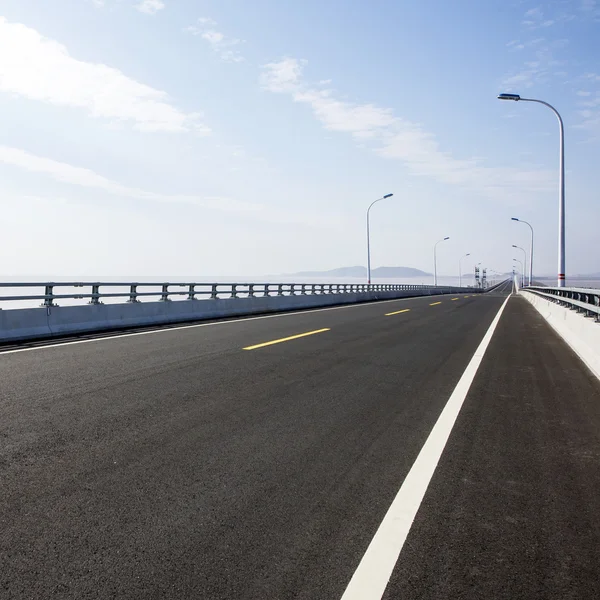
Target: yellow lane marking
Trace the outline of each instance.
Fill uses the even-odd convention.
[[[453,298],[450,300],[454,301],[459,300],[459,298]]]
[[[464,296],[464,298],[468,298],[471,296],[466,295],[468,296]]]
[[[312,331],[284,338],[274,340],[266,342],[243,348],[243,350],[252,350],[292,340],[324,332],[330,331],[330,328],[323,329]]]
[[[401,310],[389,313],[386,313],[385,316],[390,316],[398,314],[403,313],[410,311],[410,309],[405,309]]]
[[[442,303],[440,300],[439,302],[435,302],[430,304],[430,306],[433,306],[438,305]]]

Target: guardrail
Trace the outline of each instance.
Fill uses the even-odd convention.
[[[160,282],[156,283],[126,282],[21,282],[17,283],[0,283],[0,310],[3,302],[43,301],[41,306],[48,307],[60,306],[57,302],[64,299],[75,300],[88,300],[87,304],[95,305],[102,304],[104,299],[120,299],[128,303],[136,303],[143,299],[154,298],[164,302],[176,299],[192,300],[230,298],[242,298],[362,293],[366,292],[427,291],[433,294],[453,293],[458,287],[399,284],[333,284],[319,283],[315,284],[287,283],[204,283]],[[39,289],[39,293],[5,295],[5,289],[24,289],[32,290]],[[476,288],[465,288],[472,293],[486,291]]]
[[[471,288],[399,284],[259,283],[115,282],[24,282],[0,284],[0,318],[0,344],[96,332],[202,321],[207,320],[320,308],[383,300],[466,292],[473,294],[485,291]]]
[[[532,286],[524,289],[528,291],[551,300],[563,306],[568,307],[584,314],[589,317],[593,317],[600,323],[600,289],[582,288],[557,288]]]

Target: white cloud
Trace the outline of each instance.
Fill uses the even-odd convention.
[[[244,42],[236,38],[230,38],[220,31],[216,30],[217,23],[213,19],[204,17],[197,20],[197,24],[192,26],[187,27],[184,31],[200,37],[209,43],[212,49],[223,61],[239,63],[245,60],[237,47]]]
[[[155,15],[159,11],[165,8],[165,4],[160,0],[143,0],[135,6],[140,12],[151,15]]]
[[[267,90],[275,93],[288,92],[293,92],[299,89],[302,71],[307,62],[306,60],[301,60],[287,57],[278,62],[266,64],[263,68],[263,72],[260,79],[262,87]]]
[[[103,64],[80,61],[70,55],[66,47],[55,41],[45,37],[33,29],[21,24],[10,23],[0,16],[0,90],[28,98],[57,105],[84,109],[93,117],[122,122],[132,122],[137,129],[144,131],[180,132],[193,130],[206,135],[210,129],[200,122],[200,113],[185,113],[172,105],[166,93],[134,80],[118,70]]]
[[[434,135],[424,130],[421,125],[407,121],[394,115],[392,109],[379,107],[375,105],[350,103],[335,98],[333,91],[317,89],[303,82],[302,71],[307,62],[291,58],[285,58],[280,61],[264,65],[261,80],[262,88],[271,92],[287,94],[296,102],[308,105],[325,129],[347,133],[368,143],[370,148],[383,157],[401,161],[411,173],[432,178],[443,183],[458,185],[491,195],[502,196],[508,190],[518,190],[523,193],[546,191],[552,187],[552,175],[544,171],[530,171],[511,168],[494,168],[485,166],[479,158],[456,159],[449,153],[442,151]]]
[[[530,9],[526,11],[525,16],[527,18],[542,19],[543,17],[543,12],[541,8],[542,7],[535,7],[537,8]]]
[[[174,204],[186,204],[217,211],[235,213],[239,216],[262,222],[280,224],[290,224],[319,229],[334,229],[340,227],[340,217],[322,210],[317,213],[305,210],[296,211],[286,206],[280,207],[238,201],[228,197],[214,196],[172,195],[156,193],[125,185],[109,179],[89,169],[75,166],[30,153],[21,149],[0,145],[0,162],[34,173],[48,176],[57,182],[101,191],[119,197],[124,197],[144,201]],[[83,204],[80,196],[72,201]],[[46,198],[47,201],[56,202],[56,198]]]
[[[532,47],[542,44],[546,40],[543,38],[536,38],[531,40],[525,41],[513,40],[505,45],[512,50],[521,50]]]
[[[562,69],[557,70],[557,67],[563,67],[567,62],[555,58],[556,52],[568,45],[568,40],[562,39],[547,41],[542,38],[539,38],[525,42],[513,44],[511,41],[508,46],[513,49],[520,49],[530,48],[533,52],[531,56],[532,60],[525,61],[511,73],[504,77],[501,83],[504,90],[512,91],[518,88],[524,89],[543,84],[554,78],[564,78],[568,74]]]
[[[226,211],[238,211],[259,210],[261,206],[239,202],[228,198],[216,197],[201,197],[189,195],[168,195],[151,192],[120,184],[94,172],[89,169],[73,166],[69,164],[38,156],[20,149],[0,145],[0,162],[32,172],[46,175],[59,182],[100,190],[113,195],[148,201],[192,204],[207,208]]]
[[[544,7],[554,13],[548,18],[540,5],[525,12],[524,19],[520,24],[528,29],[533,30],[537,29],[548,28],[556,24],[567,22],[577,18],[576,8],[568,3],[560,2],[549,3]],[[563,10],[566,8],[570,9],[567,11]]]
[[[600,10],[597,0],[581,0],[580,8],[583,12],[588,14],[588,16],[591,12],[594,16],[598,16]]]
[[[578,113],[582,120],[575,127],[586,131],[591,134],[594,139],[600,136],[600,87],[597,86],[600,81],[600,75],[593,73],[586,73],[580,79],[584,81],[586,86],[596,87],[593,91],[583,90],[577,91],[577,94],[580,98],[578,105],[581,109]]]

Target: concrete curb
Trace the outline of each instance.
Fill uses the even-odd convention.
[[[577,354],[596,376],[600,379],[600,325],[592,320],[573,310],[562,306],[532,292],[521,290],[520,294],[533,305],[553,328]]]

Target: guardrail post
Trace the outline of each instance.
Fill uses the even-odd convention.
[[[248,296],[250,297],[254,297],[254,284],[249,284],[248,289]]]
[[[211,287],[211,299],[218,299],[218,284],[212,284]]]
[[[89,304],[94,305],[96,305],[101,304],[100,299],[99,285],[93,284],[92,287],[92,296],[90,300]]]
[[[165,301],[163,302],[169,301],[169,297],[168,296],[169,294],[168,289],[169,285],[168,284],[164,284],[162,287],[162,291],[160,301]]]
[[[265,284],[264,287],[264,295],[265,297],[269,297],[270,295],[270,284]]]
[[[130,303],[136,303],[140,301],[137,298],[137,284],[131,284],[130,287],[130,293],[128,301]]]
[[[299,295],[306,295],[306,286],[305,284],[301,284],[301,294]]]
[[[237,291],[237,284],[232,284],[231,294],[231,298],[238,298]]]
[[[46,285],[45,288],[45,298],[42,306],[49,307],[57,306],[53,303],[53,285]]]
[[[283,284],[278,284],[278,288],[277,293],[278,296],[283,296],[284,294],[283,288]]]
[[[189,284],[188,299],[189,300],[195,300],[195,284]]]

